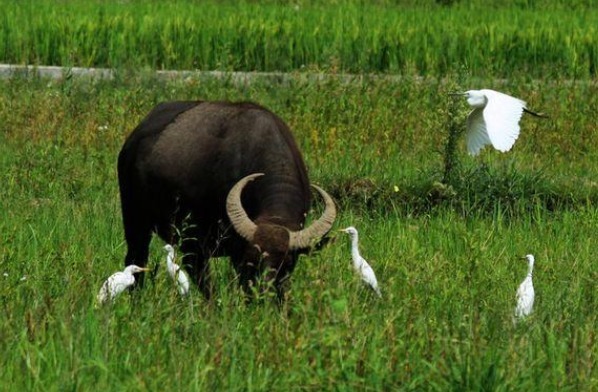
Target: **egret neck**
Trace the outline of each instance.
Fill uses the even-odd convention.
[[[353,261],[356,266],[359,267],[359,262],[361,257],[359,252],[358,245],[358,235],[359,234],[355,233],[351,236],[351,252]]]
[[[530,259],[529,255],[527,258],[528,262],[528,271],[526,277],[530,278],[531,279],[533,275],[534,259],[532,256]]]

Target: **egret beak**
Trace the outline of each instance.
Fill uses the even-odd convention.
[[[451,92],[447,94],[450,96],[464,96],[467,94],[463,92]]]

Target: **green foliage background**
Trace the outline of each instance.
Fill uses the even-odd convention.
[[[547,76],[576,78],[596,75],[598,10],[591,2],[520,1],[508,6],[483,2],[456,2],[451,7],[438,2],[367,2],[363,1],[303,2],[122,1],[118,2],[37,0],[28,2],[4,1],[0,22],[0,60],[9,63],[106,67],[258,71],[292,71],[305,69],[357,73],[416,73],[422,75],[444,75],[466,65],[475,76],[511,77],[515,74],[533,77]]]

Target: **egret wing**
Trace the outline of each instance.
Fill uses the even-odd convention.
[[[491,140],[489,139],[483,114],[483,108],[476,108],[470,112],[467,121],[467,131],[466,138],[468,153],[473,156],[478,155],[481,149],[486,145],[491,144]]]
[[[527,316],[531,313],[534,301],[534,293],[533,286],[527,280],[522,283],[518,289],[517,294],[517,304],[516,308],[515,313],[517,317]]]
[[[169,274],[173,280],[175,280],[178,290],[181,295],[186,295],[189,291],[189,279],[187,275],[183,269],[177,264],[173,262],[172,253],[167,258],[167,269]]]
[[[177,271],[177,284],[179,292],[182,295],[186,295],[189,291],[189,279],[187,275],[184,270],[179,268]]]
[[[173,280],[176,280],[176,277],[178,272],[180,268],[176,263],[171,262],[167,262],[167,269],[168,273]]]
[[[493,90],[481,90],[486,95],[487,103],[483,110],[483,116],[486,126],[487,134],[493,146],[498,150],[502,152],[506,152],[510,150],[519,136],[520,130],[519,122],[523,113],[525,102],[521,100]]]
[[[533,306],[534,298],[531,296],[524,296],[519,298],[516,309],[515,314],[519,317],[526,316],[530,314]]]
[[[114,298],[130,286],[134,284],[135,280],[134,275],[121,272],[117,272],[109,277],[103,284],[97,296],[98,302],[103,303]]]
[[[108,286],[108,290],[111,298],[115,297],[135,283],[135,277],[131,274],[127,274],[122,272],[118,272],[109,277],[107,282]]]
[[[364,264],[361,266],[360,271],[361,276],[363,281],[373,288],[376,293],[380,296],[381,296],[380,290],[379,289],[377,280],[374,272],[370,265],[368,263],[364,261]]]
[[[99,292],[97,296],[97,301],[101,304],[105,303],[110,297],[109,291],[108,280],[106,280],[101,287]]]

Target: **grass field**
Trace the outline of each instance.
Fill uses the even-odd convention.
[[[596,10],[591,1],[519,1],[511,7],[474,1],[445,7],[432,2],[354,1],[302,1],[292,6],[277,2],[201,2],[201,11],[189,2],[94,2],[42,0],[25,4],[4,2],[0,16],[0,62],[118,67],[115,80],[0,78],[0,319],[0,391],[101,390],[226,390],[587,391],[598,390],[596,233],[598,229],[598,86],[596,80]],[[360,231],[362,252],[375,269],[384,296],[380,301],[360,284],[350,267],[349,238],[335,230],[327,247],[301,258],[291,281],[289,301],[280,309],[271,301],[246,304],[227,259],[212,259],[216,290],[215,299],[208,304],[195,289],[188,300],[180,300],[163,266],[141,292],[120,297],[113,307],[96,308],[95,297],[105,278],[122,267],[125,253],[116,174],[116,157],[127,135],[157,102],[177,99],[253,100],[271,108],[289,124],[304,155],[312,182],[322,185],[338,203],[339,215],[334,230],[354,224]],[[469,108],[465,102],[449,99],[448,91],[490,87],[527,100],[531,109],[550,114],[549,119],[523,118],[521,136],[508,155],[487,149],[478,158],[467,157],[462,136],[454,150],[446,148],[450,128],[462,129]],[[150,68],[291,71],[286,78],[257,77],[247,84],[199,75],[167,81],[154,78],[150,72],[127,72],[132,67]],[[528,268],[519,256],[535,253],[536,305],[528,321],[512,325],[516,289]],[[150,268],[164,263],[163,244],[155,238],[151,246]],[[327,71],[325,79],[305,78],[308,71]],[[342,72],[353,72],[361,76],[350,81]],[[184,35],[198,25],[203,33]],[[479,23],[463,24],[474,15]],[[454,168],[445,170],[448,157]]]
[[[480,83],[526,98],[532,107],[552,114],[550,120],[523,119],[521,138],[510,154],[487,151],[477,160],[466,156],[462,140],[457,149],[461,165],[453,180],[453,192],[433,183],[442,179],[449,101],[444,92],[457,86],[458,82],[368,80],[349,84],[333,78],[326,82],[288,81],[242,85],[206,79],[165,82],[140,77],[106,82],[26,80],[17,78],[0,82],[0,171],[2,175],[0,222],[1,299],[4,317],[0,318],[2,383],[5,390],[134,390],[179,389],[286,390],[290,389],[511,390],[596,390],[596,307],[595,234],[597,227],[596,86],[592,82],[573,84],[558,81],[539,85],[516,81],[495,86],[490,79]],[[363,288],[350,269],[348,238],[336,235],[331,244],[318,253],[302,258],[292,279],[291,298],[282,312],[270,304],[244,305],[227,260],[215,260],[217,299],[209,304],[195,291],[188,302],[179,299],[163,268],[137,297],[122,296],[113,308],[95,309],[94,298],[104,278],[121,267],[125,250],[120,219],[115,160],[124,138],[153,104],[161,100],[195,98],[253,99],[272,108],[290,124],[303,150],[313,180],[335,195],[341,211],[336,229],[352,224],[360,228],[362,251],[375,268],[385,297],[379,301]],[[515,289],[525,274],[526,264],[517,257],[530,252],[536,255],[535,283],[537,295],[535,312],[525,324],[514,327],[511,322]],[[152,242],[151,266],[164,262],[161,242]],[[463,117],[467,111],[462,101],[453,114]]]
[[[324,70],[328,72],[373,73],[417,73],[423,75],[440,75],[458,71],[463,64],[476,76],[509,78],[514,76],[583,78],[596,76],[598,23],[598,9],[589,1],[520,1],[508,6],[496,2],[490,7],[486,1],[456,2],[452,7],[438,5],[443,1],[367,1],[343,0],[332,2],[312,1],[284,2],[218,1],[124,1],[114,2],[73,0],[63,1],[36,0],[24,3],[5,0],[0,17],[0,60],[7,63],[132,68],[187,69],[242,71],[271,71]]]

